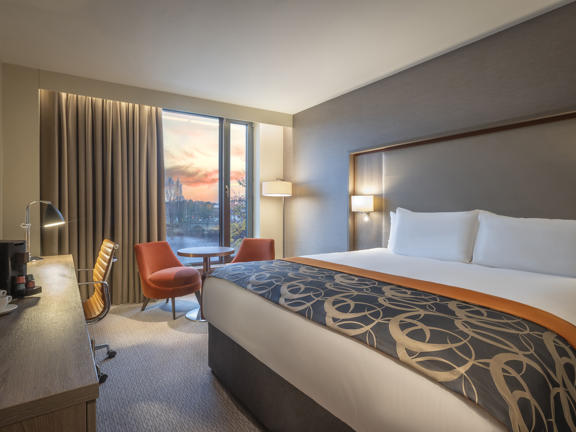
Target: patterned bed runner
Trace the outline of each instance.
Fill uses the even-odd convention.
[[[228,280],[306,318],[364,343],[407,364],[422,373],[483,407],[511,431],[576,431],[576,352],[567,340],[576,341],[576,332],[571,324],[543,311],[514,302],[468,290],[353,268],[305,258],[233,264],[215,270],[211,276]]]

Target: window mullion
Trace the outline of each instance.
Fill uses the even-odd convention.
[[[220,209],[220,227],[221,237],[220,244],[223,246],[230,246],[230,197],[231,193],[230,186],[230,121],[227,119],[223,119],[222,122],[221,145],[220,160],[221,160],[220,171],[220,200],[221,204]]]

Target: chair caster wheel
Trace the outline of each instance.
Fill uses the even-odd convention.
[[[107,358],[114,358],[116,355],[117,354],[116,351],[112,351],[114,350],[110,351],[109,351],[107,355]]]
[[[109,377],[105,374],[103,374],[99,376],[99,382],[100,384],[104,383],[107,379]]]

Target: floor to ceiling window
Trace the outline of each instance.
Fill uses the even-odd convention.
[[[252,180],[252,124],[228,119],[195,115],[187,113],[164,110],[163,115],[167,240],[174,251],[187,247],[208,246],[232,246],[237,250],[243,238],[251,236]],[[184,264],[191,264],[201,261],[199,259],[179,257]]]

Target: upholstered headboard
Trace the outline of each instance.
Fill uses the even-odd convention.
[[[351,222],[353,239],[351,243],[355,249],[386,246],[389,233],[389,211],[402,207],[414,211],[458,211],[482,209],[509,216],[576,219],[576,119],[573,114],[561,117],[490,130],[423,143],[386,148],[375,152],[359,153],[353,156],[354,184],[351,188],[355,194],[376,194],[376,210],[368,223],[357,217]]]

